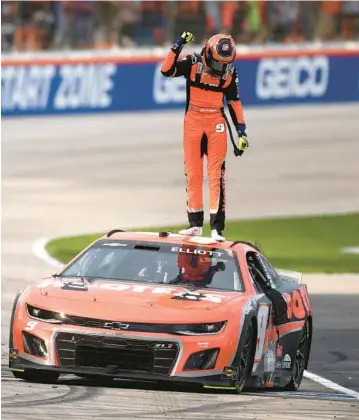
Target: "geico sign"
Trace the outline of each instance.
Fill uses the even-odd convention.
[[[180,103],[184,103],[186,99],[186,81],[184,77],[170,78],[164,77],[161,72],[161,63],[157,65],[155,70],[153,88],[153,98],[156,104]]]
[[[256,94],[258,98],[263,100],[274,99],[280,99],[292,97],[304,98],[305,97],[320,97],[324,95],[328,87],[329,75],[329,62],[327,57],[320,56],[314,57],[285,58],[277,59],[264,59],[260,61],[257,72],[256,85]]]

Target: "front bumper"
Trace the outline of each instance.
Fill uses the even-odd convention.
[[[43,322],[36,322],[34,328],[29,329],[17,324],[15,339],[9,343],[13,349],[9,358],[9,368],[15,370],[30,370],[53,371],[61,374],[88,375],[127,379],[131,379],[136,381],[181,382],[220,387],[233,387],[235,382],[233,372],[229,376],[227,367],[231,365],[237,346],[237,339],[234,334],[222,333],[201,337],[187,336],[176,337],[166,334],[143,334],[139,333],[111,332],[107,330],[57,326],[53,326]],[[121,363],[111,363],[103,362],[103,357],[108,358],[108,355],[98,354],[96,363],[92,363],[92,359],[86,363],[80,362],[76,359],[77,355],[78,336],[86,336],[86,342],[79,343],[88,349],[95,345],[93,341],[99,342],[98,347],[104,346],[108,349],[112,346],[117,346],[117,340],[123,340],[136,343],[146,346],[149,341],[160,347],[156,352],[160,359],[165,358],[169,352],[172,358],[166,365],[162,361],[159,366],[156,357],[151,361],[152,365],[148,368],[142,365],[134,368],[128,364],[121,369]],[[209,369],[202,369],[185,370],[185,364],[193,354],[203,351],[212,350],[216,348],[220,350],[214,365]],[[37,357],[30,355],[24,347],[23,333],[28,333],[42,339],[47,349],[47,357]],[[170,349],[161,349],[167,343],[173,343],[178,351],[172,354]],[[70,362],[66,363],[66,354],[72,354]],[[133,363],[133,353],[126,356]],[[141,364],[145,361],[141,359]]]
[[[174,384],[188,384],[199,385],[211,388],[211,387],[223,389],[235,389],[235,382],[232,378],[228,378],[224,372],[215,371],[212,373],[205,372],[202,377],[200,373],[190,373],[179,376],[167,376],[145,372],[134,372],[117,369],[102,369],[90,367],[59,367],[36,363],[28,359],[26,355],[20,353],[15,349],[11,349],[9,361],[9,369],[12,371],[30,371],[53,372],[62,375],[68,375],[87,376],[103,378],[111,378],[128,380],[132,380],[138,382],[165,382]]]

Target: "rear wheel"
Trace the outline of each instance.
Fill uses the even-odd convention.
[[[22,372],[18,371],[12,371],[13,374],[15,378],[24,380],[29,382],[42,383],[53,383],[57,381],[60,375],[59,373],[55,372],[50,372],[38,370],[26,370]]]
[[[247,330],[239,361],[238,370],[238,377],[236,383],[236,392],[238,393],[242,392],[243,389],[250,374],[250,370],[252,366],[253,356],[254,342],[253,338],[254,332],[253,324],[251,322]]]
[[[291,381],[289,383],[284,389],[290,391],[297,391],[301,384],[303,377],[304,371],[307,365],[309,357],[310,343],[310,327],[309,322],[307,319],[302,331],[300,339],[295,358],[293,362],[293,368]]]

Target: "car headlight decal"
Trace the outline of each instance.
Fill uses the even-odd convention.
[[[65,320],[66,316],[62,313],[46,310],[34,307],[28,304],[26,305],[27,309],[28,315],[32,318],[51,323],[57,323],[57,324],[61,323]]]
[[[178,335],[190,335],[194,336],[219,334],[225,327],[228,321],[223,321],[207,323],[185,324],[158,324],[136,323],[130,322],[125,324],[118,321],[109,321],[98,319],[86,318],[65,314],[63,313],[35,307],[29,304],[26,304],[28,316],[34,319],[49,323],[60,324],[65,324],[91,327],[94,328],[109,328],[110,324],[113,329],[142,332],[160,333]],[[126,328],[121,328],[122,324],[126,326]]]
[[[200,335],[217,334],[222,331],[228,321],[222,321],[220,322],[211,323],[195,324],[179,325],[176,327],[174,329],[177,334],[184,335]]]

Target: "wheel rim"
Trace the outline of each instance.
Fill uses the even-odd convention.
[[[294,382],[297,386],[300,382],[304,372],[307,359],[308,352],[309,336],[309,330],[307,322],[305,328],[300,339],[294,363],[293,378]]]
[[[246,373],[249,367],[250,359],[251,355],[252,333],[252,329],[250,326],[247,332],[245,341],[244,345],[242,349],[239,366],[239,381],[241,382],[243,378],[245,378]]]

